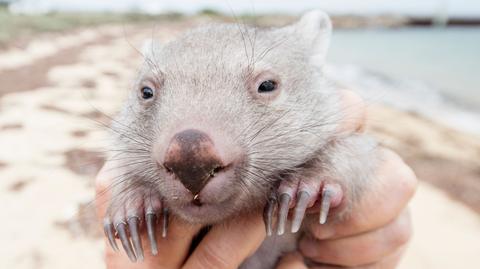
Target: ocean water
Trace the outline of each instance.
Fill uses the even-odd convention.
[[[334,30],[328,60],[331,64],[326,71],[337,81],[357,90],[370,102],[382,102],[405,110],[414,111],[458,129],[474,133],[480,134],[480,27],[450,27],[446,28],[419,28],[385,29]]]

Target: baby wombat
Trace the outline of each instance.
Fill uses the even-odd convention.
[[[323,223],[341,218],[348,217],[350,205],[356,202],[373,179],[373,170],[377,153],[375,143],[363,135],[339,134],[339,122],[346,120],[340,105],[339,91],[327,82],[322,72],[331,32],[331,21],[322,11],[312,11],[303,16],[297,23],[279,28],[264,29],[235,24],[214,24],[197,28],[162,46],[152,41],[145,51],[145,61],[125,106],[113,124],[115,139],[113,159],[117,160],[123,175],[112,184],[112,200],[104,222],[105,232],[113,248],[118,250],[115,239],[117,235],[131,261],[144,259],[139,234],[140,225],[145,224],[153,254],[158,253],[155,235],[156,223],[160,223],[166,237],[169,213],[190,223],[198,223],[208,226],[264,209],[268,237],[258,251],[243,264],[241,268],[272,268],[282,253],[295,249],[298,231],[302,231],[302,224],[307,208],[318,207],[317,214],[307,214],[307,220]]]

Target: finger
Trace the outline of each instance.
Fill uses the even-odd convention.
[[[374,263],[395,252],[402,247],[409,241],[412,231],[409,213],[406,211],[391,223],[382,228],[366,233],[345,238],[319,241],[309,237],[305,237],[300,241],[299,248],[304,256],[314,261],[321,263],[352,267]]]
[[[373,264],[360,267],[359,269],[395,269],[399,263],[402,257],[402,256],[406,249],[406,247],[403,247],[396,252],[378,262]]]
[[[153,260],[157,261],[157,268],[180,268],[182,264],[187,257],[191,242],[202,226],[189,224],[175,218],[171,218],[168,223],[169,228],[167,237],[162,237],[162,229],[156,229],[158,242],[157,248],[159,253],[155,256],[151,256]],[[147,241],[146,239],[142,241]]]
[[[328,222],[322,225],[313,222],[309,223],[308,230],[318,239],[330,239],[348,236],[365,232],[379,228],[390,222],[400,214],[414,193],[417,185],[417,180],[412,170],[402,161],[400,157],[390,150],[385,149],[381,149],[381,159],[383,160],[376,172],[375,186],[371,186],[362,196],[361,200],[352,206],[351,212],[348,217],[339,222]]]
[[[213,269],[217,268],[221,269],[238,268],[243,261],[254,253],[261,244],[265,238],[266,234],[261,213],[259,214],[250,216],[246,219],[241,221],[237,220],[226,225],[220,225],[214,226],[191,255],[185,264],[184,269]]]
[[[276,268],[277,269],[308,269],[303,260],[303,256],[300,253],[296,252],[292,252],[294,253],[289,253],[283,256],[279,262]]]
[[[400,249],[379,261],[371,264],[360,266],[355,267],[355,269],[393,269],[397,268],[397,266],[405,250],[405,247]],[[309,268],[312,269],[334,269],[347,268],[342,266],[328,265],[324,265],[322,266],[314,266]]]
[[[338,128],[338,132],[348,134],[355,132],[361,132],[364,130],[366,121],[366,107],[364,102],[362,98],[357,94],[352,91],[348,90],[340,90],[341,98],[340,102],[343,114],[342,120]]]

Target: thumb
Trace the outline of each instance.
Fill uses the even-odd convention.
[[[282,257],[277,266],[276,269],[308,269],[303,260],[303,256],[298,252],[291,252],[293,253],[289,253]]]
[[[343,114],[343,116],[337,131],[341,134],[350,134],[356,132],[363,132],[365,127],[366,119],[366,107],[364,102],[362,98],[357,94],[352,91],[348,90],[340,90],[340,104]]]
[[[95,204],[97,216],[98,220],[102,220],[105,215],[107,206],[111,195],[110,191],[110,187],[112,182],[116,175],[114,174],[116,170],[112,168],[114,168],[112,163],[107,161],[98,173],[95,179]]]
[[[227,224],[214,226],[204,238],[185,264],[184,269],[207,269],[220,268],[224,269],[231,268],[238,268],[244,260],[253,254],[261,244],[266,236],[263,222],[263,218],[261,214],[249,215],[246,219],[238,219]]]

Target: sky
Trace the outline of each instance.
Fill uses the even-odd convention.
[[[20,0],[12,7],[13,11],[24,12],[72,11],[117,11],[121,12],[134,10],[155,13],[170,11],[178,11],[188,13],[193,13],[206,8],[210,8],[224,12],[228,14],[233,11],[238,14],[253,11],[258,14],[279,12],[297,14],[309,9],[320,8],[332,14],[402,14],[418,16],[428,16],[447,13],[451,16],[462,17],[480,17],[480,0],[363,0],[324,0],[320,1],[304,0],[201,0],[84,0]]]

